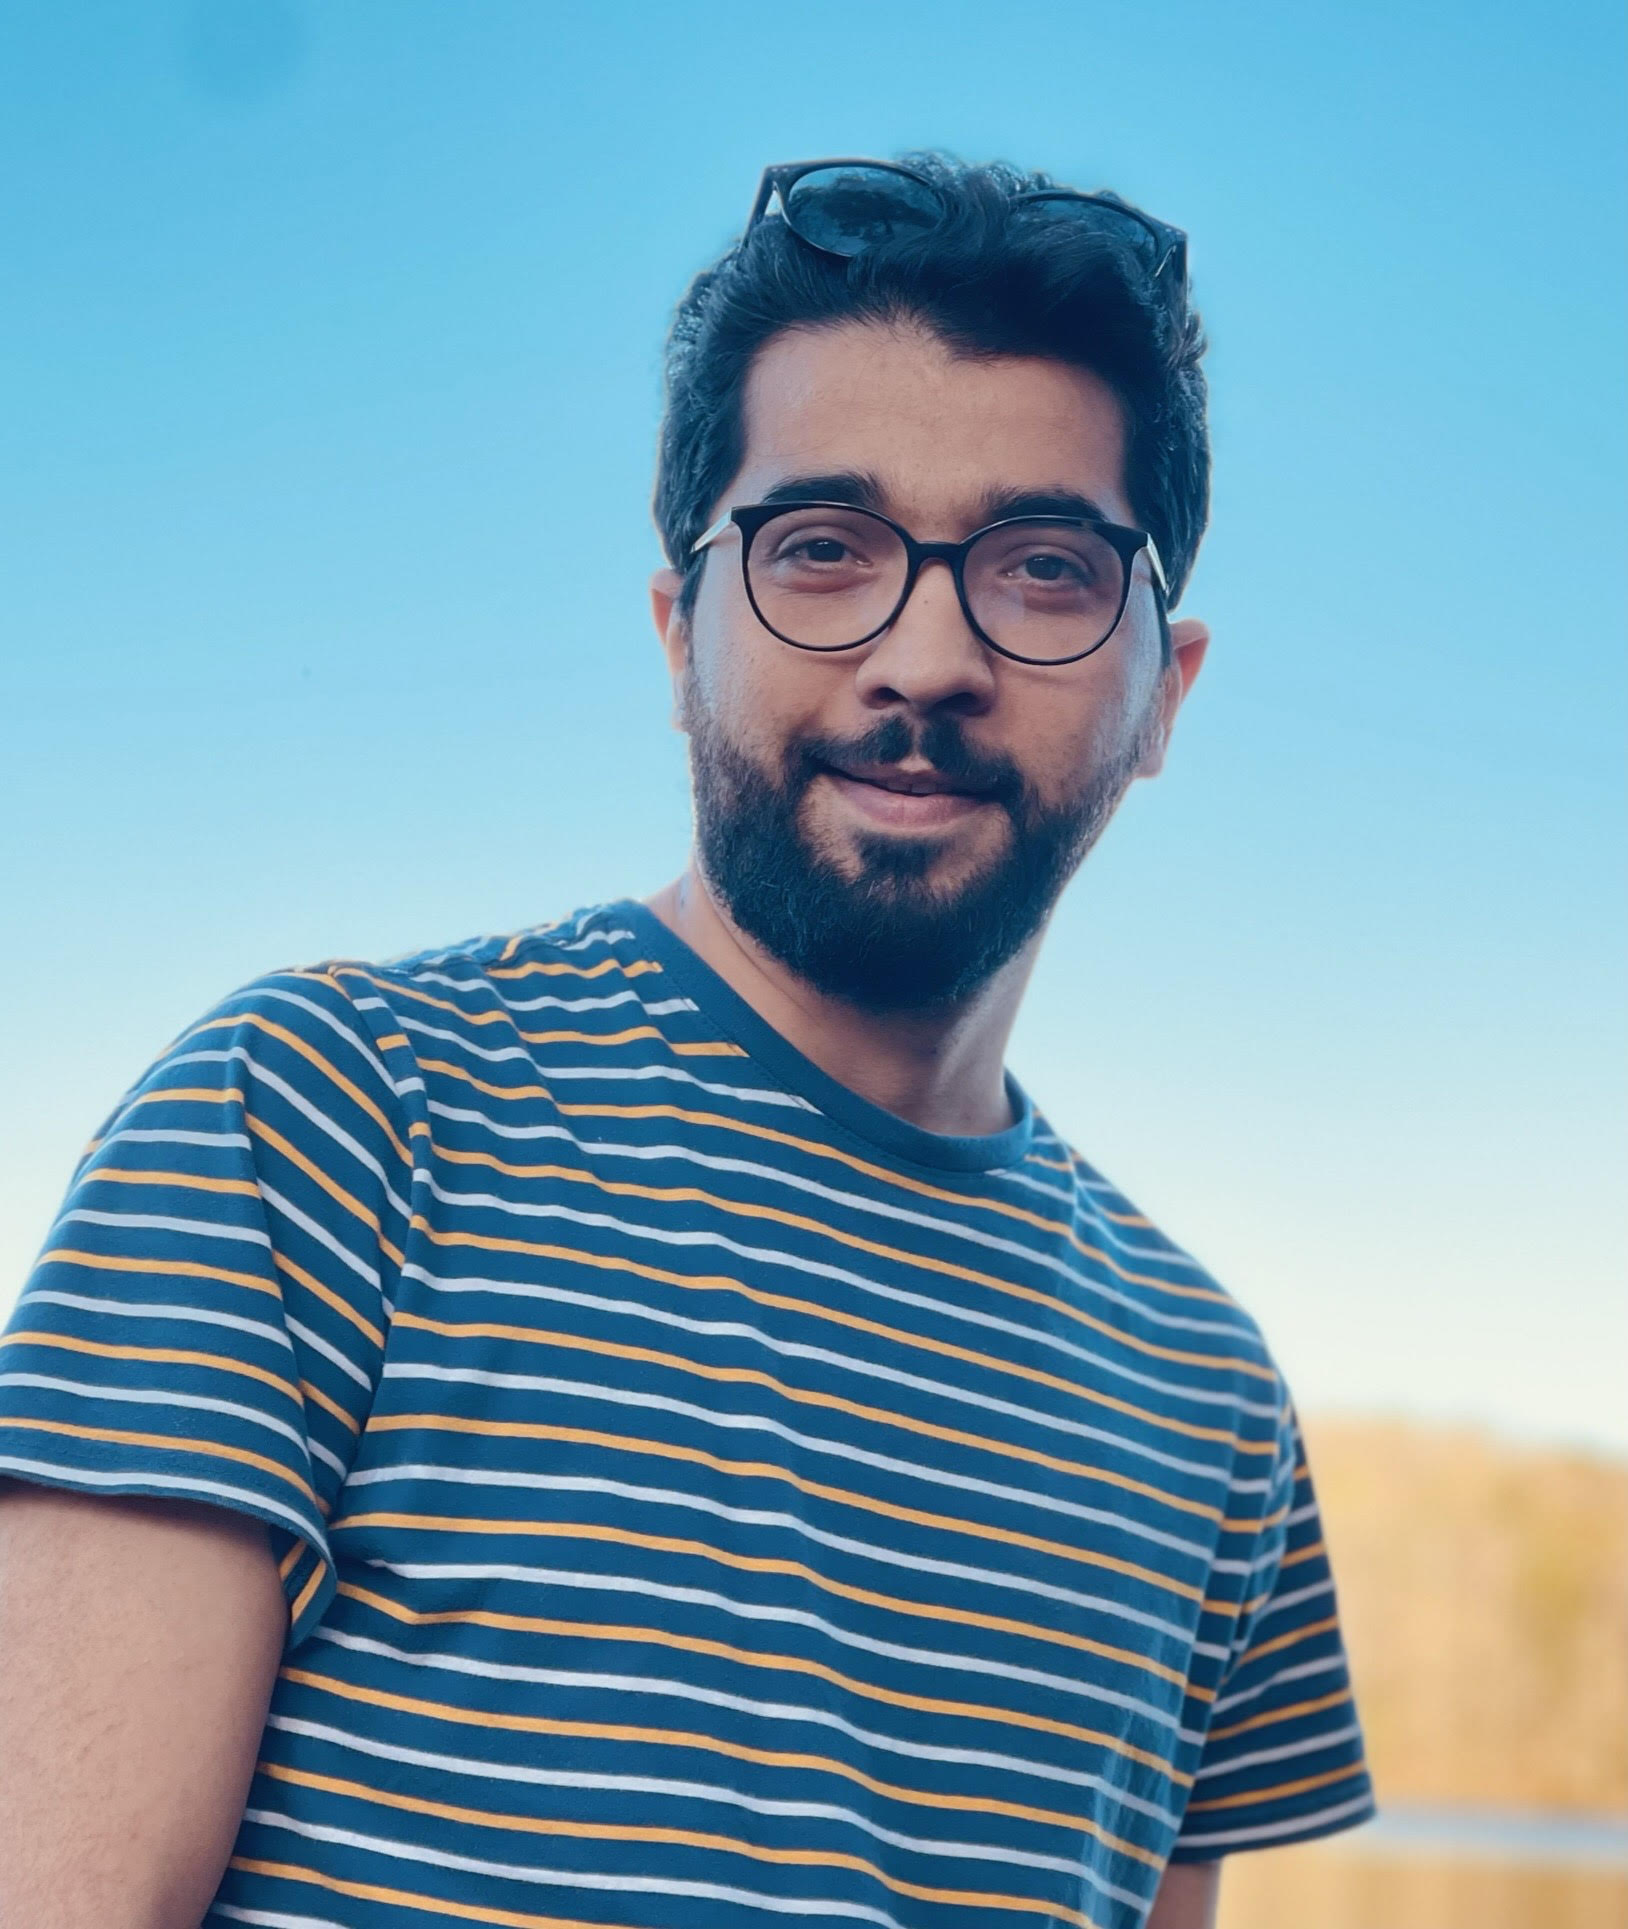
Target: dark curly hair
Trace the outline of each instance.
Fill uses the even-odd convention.
[[[949,212],[939,228],[844,260],[823,254],[800,242],[780,218],[761,220],[693,281],[677,307],[665,348],[665,400],[653,509],[668,559],[685,576],[679,611],[690,612],[704,559],[691,554],[744,455],[743,393],[756,351],[783,330],[858,321],[923,325],[960,355],[1041,357],[1090,370],[1110,386],[1126,412],[1126,488],[1134,511],[1160,547],[1174,604],[1188,578],[1208,518],[1210,462],[1201,324],[1191,307],[1176,313],[1128,246],[1088,223],[1013,220],[1012,195],[1057,185],[1049,177],[1000,164],[972,165],[943,154],[910,154],[904,161],[937,185]]]

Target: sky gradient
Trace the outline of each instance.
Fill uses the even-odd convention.
[[[684,860],[687,784],[645,599],[661,335],[675,296],[739,225],[766,161],[937,145],[1118,188],[1191,231],[1194,287],[1211,335],[1216,513],[1185,605],[1217,638],[1161,780],[1138,788],[1062,905],[1011,1058],[1055,1123],[1258,1314],[1306,1409],[1392,1410],[1628,1449],[1623,1221],[1624,517],[1623,21],[1617,6],[1581,0],[1557,23],[1515,6],[1068,5],[1039,23],[953,0],[789,8],[384,0],[12,3],[0,14],[0,424],[0,917],[0,1309],[19,1285],[83,1140],[156,1050],[227,989],[270,966],[341,954],[374,958],[655,888]]]

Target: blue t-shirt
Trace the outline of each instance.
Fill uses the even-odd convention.
[[[118,1107],[87,1156],[0,1348],[0,1473],[93,1492],[188,1497],[258,1516],[272,1530],[291,1626],[244,1821],[209,1922],[399,1929],[430,1923],[725,1929],[797,1920],[921,1929],[1141,1924],[1166,1862],[1291,1841],[1361,1822],[1373,1809],[1316,1507],[1285,1385],[1248,1316],[1013,1096],[1018,1122],[989,1138],[930,1135],[840,1088],[786,1043],[643,907],[621,902],[544,929],[377,967],[348,963],[268,975],[186,1033]]]

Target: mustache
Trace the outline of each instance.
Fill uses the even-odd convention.
[[[898,764],[915,755],[924,760],[950,786],[980,792],[1015,816],[1029,789],[1021,771],[1012,757],[979,750],[969,741],[958,719],[943,716],[916,726],[895,715],[857,737],[806,737],[798,740],[787,752],[788,789],[798,799],[817,775],[832,767]]]

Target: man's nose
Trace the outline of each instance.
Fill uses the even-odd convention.
[[[949,710],[966,715],[978,715],[989,708],[995,695],[995,670],[991,653],[968,625],[949,564],[934,559],[924,562],[905,605],[887,631],[863,651],[855,679],[859,694],[868,707],[887,708],[902,704],[924,713]]]

